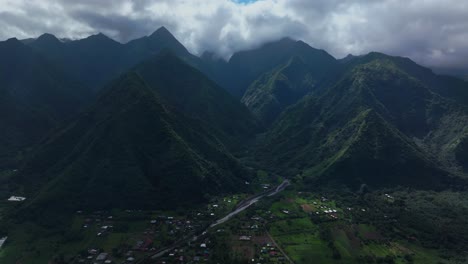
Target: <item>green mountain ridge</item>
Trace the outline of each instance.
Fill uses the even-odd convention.
[[[370,182],[375,185],[417,183],[425,174],[435,182],[456,171],[446,165],[448,160],[453,160],[453,151],[446,149],[454,139],[463,137],[467,128],[467,115],[466,108],[449,98],[442,97],[418,79],[387,57],[372,58],[375,54],[370,54],[370,58],[363,58],[365,63],[357,63],[344,74],[334,87],[315,93],[311,93],[285,111],[266,134],[263,143],[259,143],[258,154],[262,160],[271,166],[275,165],[282,172],[290,175],[298,173],[323,180],[337,178],[344,182]],[[440,136],[452,129],[449,137]],[[372,139],[374,143],[367,142],[365,138]],[[439,155],[445,151],[446,155]]]
[[[0,55],[2,59],[0,63],[0,128],[3,132],[0,142],[0,164],[14,162],[17,155],[21,155],[24,149],[35,143],[61,122],[73,116],[91,98],[91,91],[79,83],[70,78],[53,64],[16,39],[11,39],[0,43]]]
[[[101,33],[77,40],[65,42],[58,40],[55,36],[48,34],[44,34],[34,41],[28,44],[32,47],[55,63],[62,66],[67,73],[76,78],[81,80],[90,87],[97,91],[108,82],[126,72],[139,63],[150,58],[162,51],[168,49],[189,61],[196,60],[196,57],[190,54],[180,42],[165,28],[161,27],[151,35],[136,39],[124,44],[118,42]]]
[[[131,73],[123,76],[101,95],[97,102],[74,121],[59,132],[50,136],[38,149],[35,154],[27,163],[16,180],[27,187],[26,191],[30,193],[38,192],[37,196],[24,206],[25,214],[34,217],[43,217],[81,209],[132,208],[167,208],[195,204],[205,200],[206,195],[237,190],[250,175],[227,150],[222,143],[198,122],[164,105],[154,89],[149,88],[137,73]]]
[[[261,128],[258,122],[251,114],[248,109],[226,91],[215,83],[206,77],[199,71],[178,58],[175,54],[169,51],[164,51],[155,57],[140,64],[134,70],[139,73],[149,86],[157,91],[161,98],[179,111],[198,120],[208,126],[213,128],[218,137],[225,139],[226,144],[235,145],[243,141],[257,133]]]
[[[294,57],[301,58],[305,63],[309,65],[309,68],[316,78],[323,78],[337,63],[336,59],[323,50],[314,49],[302,41],[296,41],[289,38],[283,38],[281,40],[265,44],[259,48],[240,52],[233,54],[229,61],[229,70],[234,73],[234,76],[240,76],[243,78],[235,77],[227,80],[220,84],[233,94],[242,97],[250,84],[266,72],[270,71],[282,64],[284,64]]]
[[[278,67],[272,71],[265,74],[251,84],[244,95],[241,100],[252,112],[255,115],[266,124],[271,124],[282,111],[287,107],[295,103],[304,96],[315,89],[318,81],[313,72],[308,69],[310,68],[300,57],[294,57],[284,65]]]

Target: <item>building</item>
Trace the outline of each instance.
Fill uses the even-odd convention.
[[[6,241],[8,237],[3,237],[1,238],[0,239],[0,250]]]
[[[107,259],[108,255],[108,253],[101,253],[96,257],[96,261],[105,261]]]
[[[8,200],[8,201],[17,202],[21,202],[27,199],[25,197],[17,196],[11,196]]]

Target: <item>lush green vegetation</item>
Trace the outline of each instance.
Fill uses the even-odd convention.
[[[155,90],[150,89],[135,72],[122,77],[100,97],[96,104],[69,125],[46,140],[15,178],[16,183],[26,186],[27,196],[37,195],[36,199],[32,199],[24,204],[20,214],[31,219],[42,219],[52,225],[67,214],[79,210],[118,208],[162,208],[171,209],[181,206],[193,205],[206,200],[210,195],[237,190],[250,178],[249,173],[226,149],[220,141],[209,130],[196,121],[163,105]]]
[[[442,98],[436,91],[419,80],[391,58],[381,55],[370,54],[363,63],[351,64],[337,84],[327,89],[310,94],[284,112],[279,119],[267,133],[257,151],[258,159],[267,166],[287,175],[303,174],[306,181],[319,179],[323,183],[345,183],[359,189],[360,184],[377,185],[411,185],[420,187],[441,188],[459,184],[458,178],[451,178],[446,175],[455,174],[460,175],[460,170],[456,169],[455,154],[453,148],[465,135],[468,123],[466,105],[460,105],[449,99]]]
[[[285,39],[248,51],[238,52],[227,62],[206,54],[200,58],[190,54],[164,27],[149,36],[122,45],[100,34],[82,40],[63,42],[48,33],[26,45],[14,39],[0,43],[0,129],[3,133],[0,144],[0,237],[9,236],[0,253],[0,262],[51,263],[57,264],[85,260],[91,247],[111,254],[113,259],[122,262],[131,247],[139,252],[128,254],[143,260],[158,249],[169,248],[160,258],[168,263],[181,262],[180,257],[207,263],[288,263],[310,263],[311,259],[321,263],[463,263],[466,259],[468,201],[466,197],[468,159],[468,83],[455,78],[439,76],[407,59],[376,53],[337,60],[324,51],[314,49],[302,42]],[[280,195],[265,198],[233,219],[213,229],[205,228],[248,196],[265,192],[282,182],[287,177],[294,184]],[[10,194],[27,196],[24,202],[6,202]],[[152,247],[138,248],[150,236]],[[86,85],[99,91],[94,100]],[[104,223],[112,225],[111,231],[102,233]],[[198,243],[190,243],[196,233]],[[222,88],[243,99],[236,99]]]
[[[22,159],[29,147],[37,142],[62,121],[68,119],[78,112],[83,105],[92,97],[89,90],[76,82],[60,70],[58,66],[53,64],[16,39],[11,39],[0,43],[0,99],[0,129],[2,133],[0,139],[0,170],[17,167],[17,161]]]

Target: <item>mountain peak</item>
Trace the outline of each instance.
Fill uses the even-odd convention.
[[[36,39],[39,40],[50,40],[59,41],[57,37],[54,35],[49,33],[45,33],[43,34]]]
[[[93,40],[106,41],[110,41],[114,42],[116,41],[112,39],[106,35],[100,32],[98,34],[92,35],[84,39],[87,40]]]
[[[21,43],[17,38],[13,37],[14,38],[10,38],[5,41],[5,43]]]
[[[60,44],[61,42],[57,37],[52,34],[46,33],[38,37],[35,42],[37,43],[41,43],[46,44],[44,43],[53,44]]]
[[[25,45],[24,44],[16,38],[12,38],[8,39],[6,41],[0,42],[1,47],[14,48],[20,47]]]
[[[171,37],[175,37],[172,34],[166,27],[163,26],[159,28],[149,36],[152,37],[164,37],[162,36]]]

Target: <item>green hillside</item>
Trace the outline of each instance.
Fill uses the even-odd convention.
[[[289,38],[285,38],[275,42],[268,43],[258,48],[250,50],[235,53],[229,60],[229,69],[232,77],[221,81],[222,86],[235,95],[241,98],[251,83],[264,74],[286,63],[294,57],[301,58],[305,64],[309,65],[309,69],[317,79],[324,78],[337,64],[336,60],[324,50],[315,49],[301,41],[296,41]]]
[[[216,134],[228,145],[234,145],[252,138],[259,131],[260,126],[248,109],[226,91],[209,79],[196,69],[190,66],[180,59],[172,52],[166,51],[143,63],[137,66],[134,70],[140,74],[147,84],[159,94],[164,101],[181,112],[196,119],[207,127],[211,127]]]
[[[130,73],[115,81],[109,90],[102,94],[99,99],[90,109],[79,116],[75,121],[47,139],[29,161],[16,179],[19,183],[25,185],[28,196],[38,191],[37,196],[24,206],[23,214],[35,217],[55,215],[60,217],[79,209],[132,208],[169,208],[195,204],[205,200],[207,195],[237,190],[249,175],[232,155],[224,148],[223,144],[197,121],[175,111],[162,103],[156,92],[148,87],[136,73]]]
[[[278,67],[272,71],[265,74],[251,84],[244,95],[241,100],[252,112],[256,116],[266,124],[271,124],[276,118],[286,107],[295,103],[305,95],[315,89],[321,77],[316,75],[313,71],[309,70],[310,66],[305,63],[300,57],[293,57],[284,65]]]
[[[258,151],[260,159],[290,175],[298,173],[313,177],[321,177],[324,182],[332,181],[370,183],[377,185],[419,184],[423,182],[434,187],[447,174],[444,169],[457,173],[456,169],[445,166],[455,153],[448,148],[453,140],[462,137],[467,129],[466,108],[452,100],[442,97],[434,92],[418,79],[412,76],[391,59],[385,58],[364,59],[364,63],[357,63],[347,71],[336,85],[323,92],[309,95],[283,113],[267,134]],[[451,132],[449,137],[441,136]]]
[[[81,106],[85,104],[90,97],[90,91],[70,78],[51,63],[16,39],[11,39],[0,43],[0,94],[0,129],[2,133],[0,140],[0,167],[14,161],[21,156],[22,150],[34,144],[59,123],[77,113]]]

